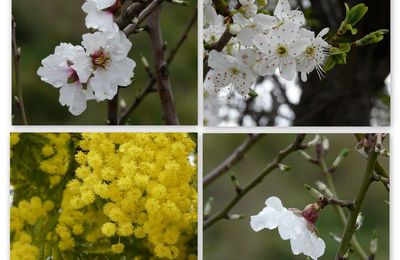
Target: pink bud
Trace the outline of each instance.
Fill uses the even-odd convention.
[[[320,208],[318,204],[316,203],[312,204],[307,205],[301,213],[302,216],[309,222],[313,224],[316,222],[319,217],[319,210]]]

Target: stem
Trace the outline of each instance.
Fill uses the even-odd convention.
[[[24,125],[28,125],[28,122],[25,110],[24,103],[22,87],[21,80],[20,61],[21,57],[21,49],[17,46],[16,33],[16,26],[15,19],[16,18],[12,17],[12,50],[14,61],[14,65],[15,81],[17,89],[17,98],[18,96],[17,104],[21,112],[22,121]]]
[[[154,0],[145,8],[140,13],[137,18],[137,21],[125,27],[125,29],[123,30],[126,35],[129,35],[135,32],[139,25],[149,16],[155,11],[156,11],[162,2],[164,0]]]
[[[167,63],[165,55],[165,45],[161,34],[160,15],[161,10],[161,6],[158,6],[150,15],[148,20],[148,24],[150,36],[151,43],[154,54],[154,58],[155,74],[158,86],[159,94],[164,112],[164,119],[167,125],[178,125],[179,123],[175,108],[175,103],[172,92],[170,83]]]
[[[335,259],[344,259],[343,257],[346,253],[348,249],[350,241],[355,231],[357,217],[361,209],[367,192],[373,180],[372,178],[376,164],[378,154],[374,148],[371,148],[369,153],[367,166],[362,184],[361,185],[356,196],[354,204],[354,210],[350,214],[343,234],[338,252]]]
[[[375,171],[377,174],[387,178],[389,178],[389,175],[386,171],[382,165],[379,161],[377,161],[375,167]],[[364,137],[364,135],[362,134],[355,134],[356,139],[359,141],[361,141]]]
[[[110,99],[107,103],[108,115],[107,119],[109,125],[118,125],[118,116],[119,98],[118,90],[117,93],[111,101]]]
[[[227,206],[217,213],[204,223],[204,230],[210,227],[218,221],[229,216],[229,212],[243,197],[260,183],[261,183],[264,178],[270,173],[274,170],[278,168],[280,163],[284,159],[290,154],[298,150],[303,149],[302,143],[305,137],[305,134],[298,134],[295,141],[286,148],[278,153],[277,157],[270,163],[252,180],[241,190],[241,192],[236,194],[236,195]]]
[[[263,135],[259,134],[249,134],[244,142],[237,147],[224,161],[205,176],[203,182],[203,187],[205,188],[211,184],[214,181],[221,176],[230,169],[237,163],[242,160],[247,152]]]
[[[327,184],[333,195],[334,199],[339,199],[336,191],[332,176],[332,174],[327,166],[326,162],[325,162],[324,158],[320,158],[319,162],[322,169],[325,175],[326,180]],[[367,255],[359,243],[355,235],[351,238],[351,244],[353,247],[356,253],[363,259],[367,259]],[[333,205],[334,209],[339,218],[339,219],[342,223],[345,227],[347,223],[345,212],[344,214],[344,209],[337,205]]]

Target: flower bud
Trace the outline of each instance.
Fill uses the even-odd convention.
[[[319,210],[320,208],[318,204],[317,203],[313,203],[306,206],[305,208],[301,213],[302,216],[309,222],[313,224],[316,222],[319,217]]]
[[[234,36],[238,34],[239,34],[239,33],[241,30],[241,26],[237,24],[233,24],[235,23],[229,25],[229,30],[230,34],[234,35]]]

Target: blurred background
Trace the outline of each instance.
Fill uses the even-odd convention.
[[[232,94],[230,98],[215,102],[210,98],[206,98],[204,103],[205,115],[205,123],[209,125],[232,126],[367,126],[386,126],[390,124],[390,34],[386,34],[383,41],[376,44],[352,49],[347,58],[347,65],[337,65],[321,80],[315,71],[310,74],[307,82],[303,82],[299,79],[291,82],[282,79],[278,76],[259,77],[254,89],[258,93],[258,97],[245,100],[239,94]],[[289,0],[293,9],[298,9],[303,11],[307,21],[306,27],[318,33],[324,28],[329,27],[333,31],[337,30],[345,16],[344,0]],[[368,12],[357,26],[358,32],[354,37],[348,37],[350,41],[361,38],[365,35],[380,29],[390,29],[390,1],[362,0],[350,0],[346,2],[352,7],[362,2],[369,8]],[[267,7],[269,11],[273,11],[278,0],[269,0]]]
[[[276,170],[266,177],[263,182],[250,192],[231,210],[230,214],[244,214],[244,219],[236,221],[222,220],[205,230],[203,235],[204,259],[210,260],[223,259],[277,259],[282,260],[305,259],[304,255],[296,256],[292,254],[289,241],[283,241],[280,237],[277,230],[264,230],[257,232],[253,231],[250,226],[250,216],[258,214],[265,206],[265,200],[271,196],[277,196],[282,200],[283,206],[301,209],[316,200],[303,187],[304,183],[315,187],[315,182],[319,180],[326,183],[323,173],[318,166],[306,161],[299,153],[293,153],[286,158],[283,163],[292,167],[291,171],[285,173]],[[211,195],[214,199],[212,213],[218,211],[228,203],[236,194],[230,178],[230,172],[235,173],[243,187],[250,179],[254,178],[267,164],[273,160],[279,151],[286,147],[295,140],[295,135],[270,134],[263,137],[255,144],[242,161],[214,182],[203,191],[205,203]],[[369,251],[370,241],[373,230],[376,230],[379,238],[377,255],[375,259],[389,259],[389,206],[385,201],[389,201],[389,193],[381,183],[372,183],[363,206],[364,223],[357,233],[357,237],[365,252]],[[350,149],[350,154],[342,163],[334,174],[333,178],[338,196],[344,200],[350,200],[354,198],[364,174],[366,166],[366,161],[355,149],[357,141],[352,134],[338,134],[334,135],[324,135],[330,140],[330,150],[325,158],[329,166],[344,147]],[[206,134],[204,138],[204,175],[210,171],[219,164],[240,144],[245,140],[246,135],[238,134]],[[326,243],[325,254],[319,259],[334,259],[339,244],[329,237],[329,232],[341,237],[343,227],[332,206],[327,206],[322,212],[316,224],[319,231],[319,235]],[[380,161],[385,169],[389,170],[389,160],[380,157]],[[309,134],[306,138],[306,142],[313,139],[315,135]],[[355,253],[350,259],[359,259]],[[310,148],[307,153],[316,155]],[[388,150],[388,139],[384,145]]]
[[[54,48],[62,42],[68,42],[76,45],[80,44],[82,34],[90,32],[84,25],[85,13],[80,9],[84,1],[38,0],[20,0],[12,2],[13,12],[17,26],[17,41],[22,50],[21,65],[21,79],[25,102],[25,107],[29,123],[37,125],[90,124],[106,124],[106,102],[89,101],[87,110],[79,116],[74,116],[68,112],[68,108],[61,106],[58,101],[59,95],[59,90],[40,80],[36,73],[41,64],[41,60],[54,52]],[[178,116],[181,124],[192,125],[197,123],[197,26],[195,25],[169,68],[171,83],[175,99]],[[167,44],[167,54],[175,46],[196,10],[197,0],[188,0],[189,5],[186,7],[165,3],[162,12],[162,32]],[[147,86],[149,80],[140,59],[140,55],[144,55],[152,65],[152,59],[149,38],[145,31],[130,37],[133,44],[130,55],[136,62],[134,81],[129,87],[121,90],[120,95],[128,106],[139,91]],[[142,125],[150,125],[165,124],[162,118],[163,114],[158,93],[154,92],[150,94],[132,114],[129,124]],[[13,124],[21,124],[20,112],[13,101],[12,113],[14,117]],[[14,81],[12,95],[16,96],[16,91]]]

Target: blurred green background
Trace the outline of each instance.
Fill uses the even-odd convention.
[[[13,12],[17,25],[17,41],[22,50],[21,67],[21,81],[23,87],[26,111],[29,123],[38,125],[45,124],[49,125],[78,124],[105,124],[106,118],[106,102],[89,101],[87,110],[77,118],[68,112],[68,108],[60,105],[58,101],[59,90],[40,80],[36,73],[43,59],[54,52],[54,48],[62,42],[69,42],[76,45],[80,44],[82,34],[90,32],[85,28],[84,21],[85,13],[80,9],[84,1],[38,0],[17,0],[12,3]],[[192,125],[197,124],[197,26],[195,25],[169,68],[170,76],[178,115],[181,124]],[[167,54],[176,44],[188,24],[196,9],[197,0],[188,0],[189,5],[185,7],[165,3],[162,12],[162,30],[164,38],[167,42]],[[128,105],[138,92],[147,85],[149,80],[140,60],[140,54],[144,55],[152,65],[152,58],[149,39],[146,31],[130,37],[133,44],[130,55],[137,63],[135,70],[134,83],[127,88],[120,91],[122,97]],[[153,125],[164,124],[162,117],[163,113],[161,107],[158,93],[151,93],[134,112],[131,117],[130,124],[145,125]],[[12,110],[14,117],[13,124],[21,124],[20,113],[14,102]],[[16,90],[13,82],[12,96],[16,96]]]
[[[292,170],[284,173],[277,170],[268,175],[261,184],[251,191],[231,210],[230,214],[245,214],[244,219],[237,221],[222,220],[204,231],[203,239],[204,249],[204,259],[210,260],[219,259],[277,259],[281,260],[298,259],[307,259],[304,255],[294,256],[291,251],[290,243],[281,239],[276,229],[272,231],[266,230],[255,232],[250,227],[250,216],[258,214],[265,206],[264,201],[271,196],[276,196],[280,198],[284,206],[302,209],[308,204],[316,200],[304,189],[303,184],[313,185],[317,180],[326,181],[319,167],[310,163],[297,153],[292,153],[283,163],[292,166]],[[389,199],[389,194],[381,183],[373,183],[368,192],[362,211],[365,217],[363,226],[357,233],[357,237],[364,250],[368,252],[371,235],[373,230],[377,230],[379,239],[378,252],[375,259],[389,259],[389,207],[385,201]],[[366,161],[359,153],[354,150],[356,143],[355,137],[350,134],[325,135],[330,139],[330,150],[326,157],[328,164],[332,163],[341,150],[346,147],[352,151],[333,175],[334,180],[338,194],[342,200],[352,200],[360,184],[366,165]],[[270,134],[265,136],[248,152],[246,158],[230,170],[238,177],[242,186],[259,173],[268,163],[272,161],[280,150],[287,146],[295,140],[295,135]],[[204,174],[208,172],[220,163],[245,139],[245,135],[233,134],[206,134],[204,138]],[[333,207],[329,206],[322,211],[319,219],[316,224],[319,231],[319,236],[326,242],[325,254],[319,259],[334,259],[339,244],[329,237],[330,232],[340,236],[343,230],[342,225],[334,211]],[[210,196],[214,197],[212,212],[216,212],[226,205],[236,195],[228,171],[224,176],[218,179],[203,191],[204,196],[203,200],[205,203]],[[379,158],[385,169],[389,170],[389,161],[384,158]],[[311,140],[315,135],[308,134],[305,141]],[[359,259],[355,254],[350,259]],[[316,153],[310,149],[310,155]],[[387,139],[384,147],[388,147]]]

